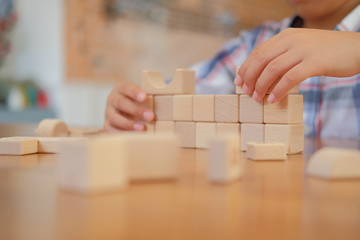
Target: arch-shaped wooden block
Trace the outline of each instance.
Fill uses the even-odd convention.
[[[144,70],[142,73],[142,82],[141,84],[142,88],[146,93],[156,95],[163,95],[186,94],[195,94],[195,73],[193,70],[181,69],[177,69],[174,77],[172,81],[168,84],[166,84],[162,75],[160,72],[154,71]]]
[[[36,130],[36,134],[37,136],[46,137],[61,137],[68,136],[69,132],[66,124],[62,120],[56,119],[43,119],[39,124],[37,129]]]

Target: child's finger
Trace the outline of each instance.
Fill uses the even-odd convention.
[[[140,103],[145,101],[146,97],[146,95],[141,88],[133,84],[128,82],[123,81],[119,83],[117,87],[117,92],[130,98]]]

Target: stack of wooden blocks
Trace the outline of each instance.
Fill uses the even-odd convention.
[[[156,116],[156,121],[152,124],[147,124],[148,130],[156,133],[161,132],[173,133],[177,135],[180,141],[180,146],[186,148],[208,148],[208,144],[211,139],[218,135],[223,135],[229,133],[236,133],[241,134],[241,150],[246,151],[246,146],[247,142],[276,142],[285,143],[288,154],[298,153],[303,151],[304,134],[303,115],[303,100],[302,95],[298,94],[298,87],[293,88],[280,102],[273,104],[268,103],[266,95],[263,102],[258,102],[254,101],[251,95],[244,95],[240,86],[236,90],[237,95],[195,95],[195,75],[194,71],[182,69],[178,69],[175,74],[173,81],[169,84],[165,83],[161,73],[153,71],[143,71],[142,76],[142,88],[148,95],[148,99],[146,105],[154,111]]]

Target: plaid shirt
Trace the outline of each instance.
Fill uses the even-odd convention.
[[[318,77],[312,77],[300,83],[300,92],[304,97],[304,122],[306,135],[310,137],[333,138],[337,138],[360,139],[360,74],[355,76],[346,78]],[[282,22],[266,22],[262,25],[254,30],[241,32],[239,37],[228,42],[224,46],[213,59],[199,63],[192,67],[196,72],[196,76],[197,80],[196,89],[197,94],[231,94],[235,93],[235,87],[233,83],[235,76],[236,67],[242,64],[253,49],[257,46],[286,28],[291,27],[300,27],[302,23],[302,19],[298,17],[284,19]],[[333,29],[339,31],[347,31],[360,32],[360,4],[355,9]]]

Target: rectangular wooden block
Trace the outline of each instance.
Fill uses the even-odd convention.
[[[38,143],[38,152],[41,153],[59,153],[60,149],[60,145],[64,143],[65,142],[72,142],[87,139],[84,137],[37,137]]]
[[[249,142],[247,144],[247,148],[246,157],[253,160],[285,160],[286,156],[286,149],[285,144],[281,143],[261,142],[263,143]]]
[[[195,73],[193,70],[181,69],[176,69],[175,75],[173,79],[169,84],[165,83],[165,82],[161,73],[156,71],[152,71],[146,70],[142,72],[142,77],[141,86],[144,91],[149,94],[158,95],[191,94],[195,94]]]
[[[179,143],[181,147],[186,148],[195,148],[195,122],[175,122],[175,133],[179,140]]]
[[[264,121],[264,108],[263,101],[259,102],[255,101],[252,97],[251,95],[241,95],[239,99],[240,110],[239,113],[239,121],[242,123],[263,123]]]
[[[239,140],[240,140],[238,135],[232,135],[226,136],[217,137],[210,142],[209,156],[208,169],[208,179],[213,182],[222,183],[228,183],[238,179],[241,177],[243,171],[240,160],[240,145]]]
[[[143,134],[134,134],[126,137],[129,154],[129,176],[131,181],[144,180],[151,180],[174,179],[178,177],[178,165],[179,151],[177,138],[172,134],[159,134],[155,135]]]
[[[299,153],[303,151],[304,145],[304,125],[302,124],[291,124],[287,125],[277,124],[265,124],[265,142],[279,142],[285,144],[286,148],[286,152],[289,154]]]
[[[233,123],[238,122],[239,110],[239,99],[238,95],[216,95],[215,98],[215,121],[218,122],[222,122]]]
[[[156,120],[165,121],[172,121],[173,119],[173,96],[155,96],[154,99],[154,111],[156,116]]]
[[[175,122],[173,121],[156,121],[155,124],[155,131],[158,135],[158,133],[163,133],[174,134],[175,132]]]
[[[59,186],[64,189],[76,192],[89,194],[116,190],[121,190],[127,187],[128,183],[128,152],[124,137],[98,137],[79,141],[69,142],[65,142],[60,145],[60,152],[58,162],[58,168]]]
[[[291,89],[286,93],[288,94],[298,94],[299,92],[299,85],[297,85]],[[241,94],[245,94],[241,86],[236,86],[236,94],[243,95]],[[270,94],[272,91],[274,87],[273,85],[272,87],[271,87],[267,90],[266,94]]]
[[[173,99],[173,112],[174,114],[173,119],[176,121],[193,121],[193,96],[195,95],[175,95]]]
[[[250,142],[264,142],[264,135],[265,125],[263,124],[241,124],[241,149],[242,151],[246,151],[247,149],[247,143]]]
[[[303,96],[298,94],[291,94],[286,96],[278,102],[273,104],[268,103],[267,98],[269,96],[265,96],[264,111],[264,122],[267,123],[288,124],[303,123]]]
[[[0,155],[20,155],[33,154],[38,152],[38,141],[34,138],[27,138],[10,137],[6,138],[1,138],[0,141]]]
[[[210,140],[216,137],[216,123],[201,122],[197,122],[196,125],[196,138],[195,136],[196,142],[196,148],[208,149],[209,145]]]
[[[194,95],[193,98],[193,121],[210,122],[214,122],[215,120],[215,95]]]

